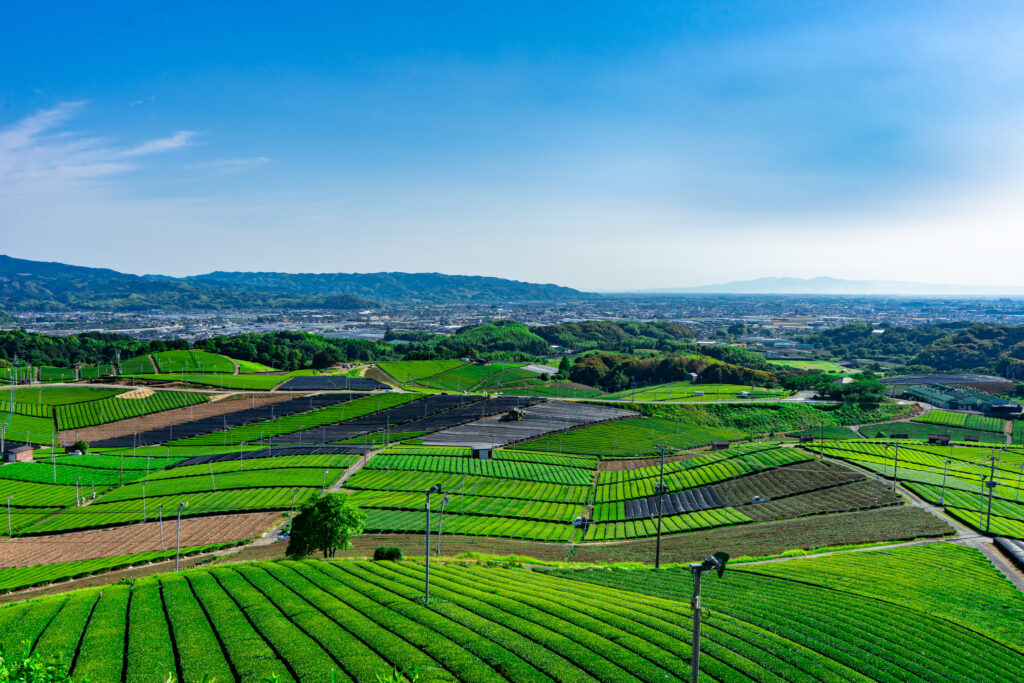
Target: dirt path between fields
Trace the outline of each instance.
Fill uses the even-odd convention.
[[[159,412],[136,418],[131,418],[92,427],[58,432],[58,443],[71,443],[80,439],[91,442],[175,425],[195,419],[225,415],[258,406],[273,404],[296,398],[302,395],[294,392],[286,394],[272,393],[248,393],[219,391],[218,394],[230,393],[231,396],[215,401]]]

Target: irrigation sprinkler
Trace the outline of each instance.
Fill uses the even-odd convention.
[[[425,587],[424,604],[429,603],[429,575],[430,553],[430,496],[435,493],[441,493],[441,484],[436,484],[424,491],[426,498],[426,530],[425,581]]]
[[[182,509],[187,506],[188,502],[183,502],[178,504],[177,511],[176,542],[176,548],[175,571],[178,571],[179,567],[180,549],[180,521]]]
[[[7,509],[8,534],[8,536],[12,536],[11,515],[10,502],[13,497],[13,495],[7,497],[6,501]]]
[[[450,495],[446,493],[442,501],[440,510],[438,534],[437,535],[437,541],[435,547],[435,554],[440,555],[440,543],[443,525],[443,517],[445,506],[450,500]]]
[[[84,495],[81,494],[80,481],[81,477],[76,478],[76,497],[84,504]]]
[[[243,443],[239,443],[239,456],[240,454],[239,463],[239,471],[243,471],[243,464],[244,458]]]
[[[147,482],[142,482],[142,489],[143,511],[143,522],[145,523],[147,518],[146,509],[146,505],[145,488]]]
[[[209,469],[213,491],[214,492],[216,492],[216,488],[213,470],[212,469],[212,461],[208,463]]]
[[[162,527],[162,503],[158,507],[158,521],[160,540],[160,549],[163,550],[164,548],[163,536]]]
[[[325,469],[324,471],[322,485],[322,493],[326,493],[326,477],[328,473],[329,470]]]
[[[698,683],[701,627],[701,583],[702,575],[705,571],[716,570],[719,578],[723,576],[730,555],[723,552],[717,552],[707,558],[701,563],[694,563],[689,565],[689,569],[694,577],[694,585],[691,606],[693,615],[691,670],[691,683]]]
[[[295,496],[298,490],[298,488],[294,488],[293,491],[292,495],[291,506],[290,519],[295,517],[294,516],[294,508]]]

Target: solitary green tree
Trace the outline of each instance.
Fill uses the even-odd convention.
[[[320,498],[308,501],[304,504],[292,522],[290,537],[286,553],[289,558],[300,559],[319,549],[325,558],[333,558],[338,548],[344,550],[351,547],[351,539],[362,532],[365,524],[365,513],[343,493],[330,493]]]

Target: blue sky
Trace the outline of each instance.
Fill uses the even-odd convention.
[[[9,5],[0,32],[0,252],[26,258],[180,275],[218,270],[357,271],[403,270],[482,274],[605,290],[674,287],[764,276],[829,276],[990,284],[1022,284],[1015,261],[1024,245],[1021,138],[1024,86],[1024,4],[994,2],[518,3],[361,3],[292,7],[255,3]]]

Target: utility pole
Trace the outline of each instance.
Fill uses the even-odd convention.
[[[164,546],[162,528],[162,503],[158,507],[158,521],[160,541],[160,549],[163,550]]]
[[[178,571],[179,567],[180,549],[180,518],[182,509],[187,506],[187,502],[183,502],[178,504],[177,511],[176,543],[176,550],[175,571]]]
[[[894,443],[894,491],[898,484],[898,441]]]
[[[7,497],[6,501],[7,509],[8,533],[8,537],[12,536],[11,513],[10,506],[10,502],[13,497],[13,495]]]
[[[948,467],[951,463],[951,460],[946,460],[944,464],[943,481],[942,485],[942,489],[940,497],[940,507],[944,507],[944,493],[946,485],[946,479]]]
[[[986,484],[988,488],[988,506],[986,520],[986,534],[990,533],[991,512],[993,493],[996,483],[994,476],[995,470],[995,465],[997,458],[993,454],[990,461],[991,466],[990,477]]]
[[[440,484],[436,484],[423,492],[426,494],[426,531],[425,582],[425,587],[424,604],[429,603],[429,575],[430,553],[430,496],[435,493],[441,493],[441,488]]]
[[[656,493],[658,496],[658,514],[655,569],[660,569],[661,541],[662,526],[663,504],[666,487],[664,481],[665,447],[663,442],[661,448],[660,471],[659,483],[657,484]]]
[[[701,563],[693,563],[688,567],[694,577],[694,586],[691,601],[693,616],[691,662],[691,683],[698,683],[699,671],[700,643],[701,631],[701,580],[703,572],[713,569],[717,571],[719,578],[721,578],[725,570],[729,555],[723,552],[716,552]]]

